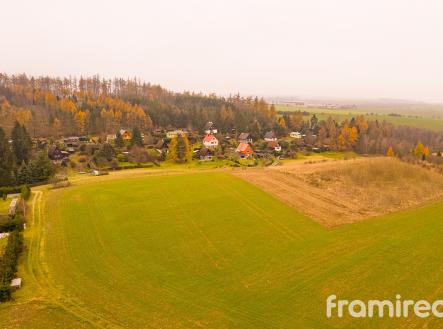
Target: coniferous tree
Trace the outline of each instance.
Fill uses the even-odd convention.
[[[143,142],[140,130],[136,127],[135,126],[132,132],[131,146],[132,146],[136,145],[141,147],[143,146]]]
[[[13,155],[3,129],[0,128],[0,186],[11,185],[13,184]]]
[[[124,141],[122,136],[119,130],[116,135],[115,144],[118,147],[123,147],[124,145]]]
[[[26,129],[23,125],[20,125],[20,123],[16,122],[11,134],[12,143],[12,147],[15,157],[17,165],[23,162],[23,161],[28,162],[31,156],[31,152],[32,142],[30,137]]]

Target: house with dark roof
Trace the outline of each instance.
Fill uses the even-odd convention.
[[[210,121],[206,123],[204,128],[205,134],[217,134],[218,131],[214,123]]]
[[[279,152],[281,151],[281,147],[277,141],[269,141],[267,144],[267,148],[270,150],[274,151]]]
[[[202,148],[199,152],[199,157],[201,161],[211,161],[213,159],[214,155],[214,151],[210,149],[206,148]]]
[[[252,143],[252,138],[250,134],[244,132],[239,135],[238,140],[241,143]]]
[[[268,142],[273,141],[277,141],[277,137],[275,133],[273,132],[275,131],[270,131],[266,132],[266,133],[264,137],[264,140]]]

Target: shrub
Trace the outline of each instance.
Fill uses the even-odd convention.
[[[21,191],[21,195],[22,197],[25,201],[29,199],[31,192],[31,190],[28,185],[24,185],[23,187],[22,185]]]
[[[82,155],[78,157],[78,162],[83,163],[85,163],[87,161],[87,157],[84,155]]]

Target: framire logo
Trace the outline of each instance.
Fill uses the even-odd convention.
[[[412,301],[414,300],[402,300],[400,295],[396,295],[395,301],[387,300],[370,300],[366,303],[361,300],[338,300],[336,295],[330,295],[326,300],[326,315],[329,319],[335,315],[340,318],[344,316],[345,312],[350,316],[356,318],[375,317],[373,316],[396,318],[415,316],[422,318],[426,318],[432,315],[439,318],[443,318],[443,300],[437,300],[432,303],[425,300]]]

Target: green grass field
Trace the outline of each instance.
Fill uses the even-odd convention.
[[[418,109],[413,112],[409,112],[403,113],[401,109],[391,108],[393,109],[375,109],[377,108],[342,110],[336,109],[304,108],[280,105],[276,107],[278,111],[305,111],[311,113],[304,118],[307,119],[314,114],[321,120],[326,120],[329,116],[339,122],[360,115],[365,115],[366,119],[391,122],[395,124],[427,129],[437,131],[443,131],[443,112],[440,108],[440,112],[431,112],[424,109]],[[390,113],[399,113],[403,115],[400,117],[387,115]]]
[[[443,202],[377,219],[327,230],[255,187],[226,173],[212,172],[106,181],[35,194],[32,224],[26,233],[28,243],[20,273],[24,280],[24,287],[15,294],[16,302],[0,305],[0,328],[43,328],[116,327],[139,328],[318,328],[346,327],[361,328],[385,327],[439,326],[438,320],[412,318],[399,320],[388,319],[354,320],[347,318],[326,319],[325,300],[328,295],[335,294],[344,299],[394,299],[397,293],[406,298],[443,299],[443,224]]]
[[[9,207],[12,200],[11,198],[7,198],[6,200],[0,199],[0,215],[7,215],[8,213]]]

